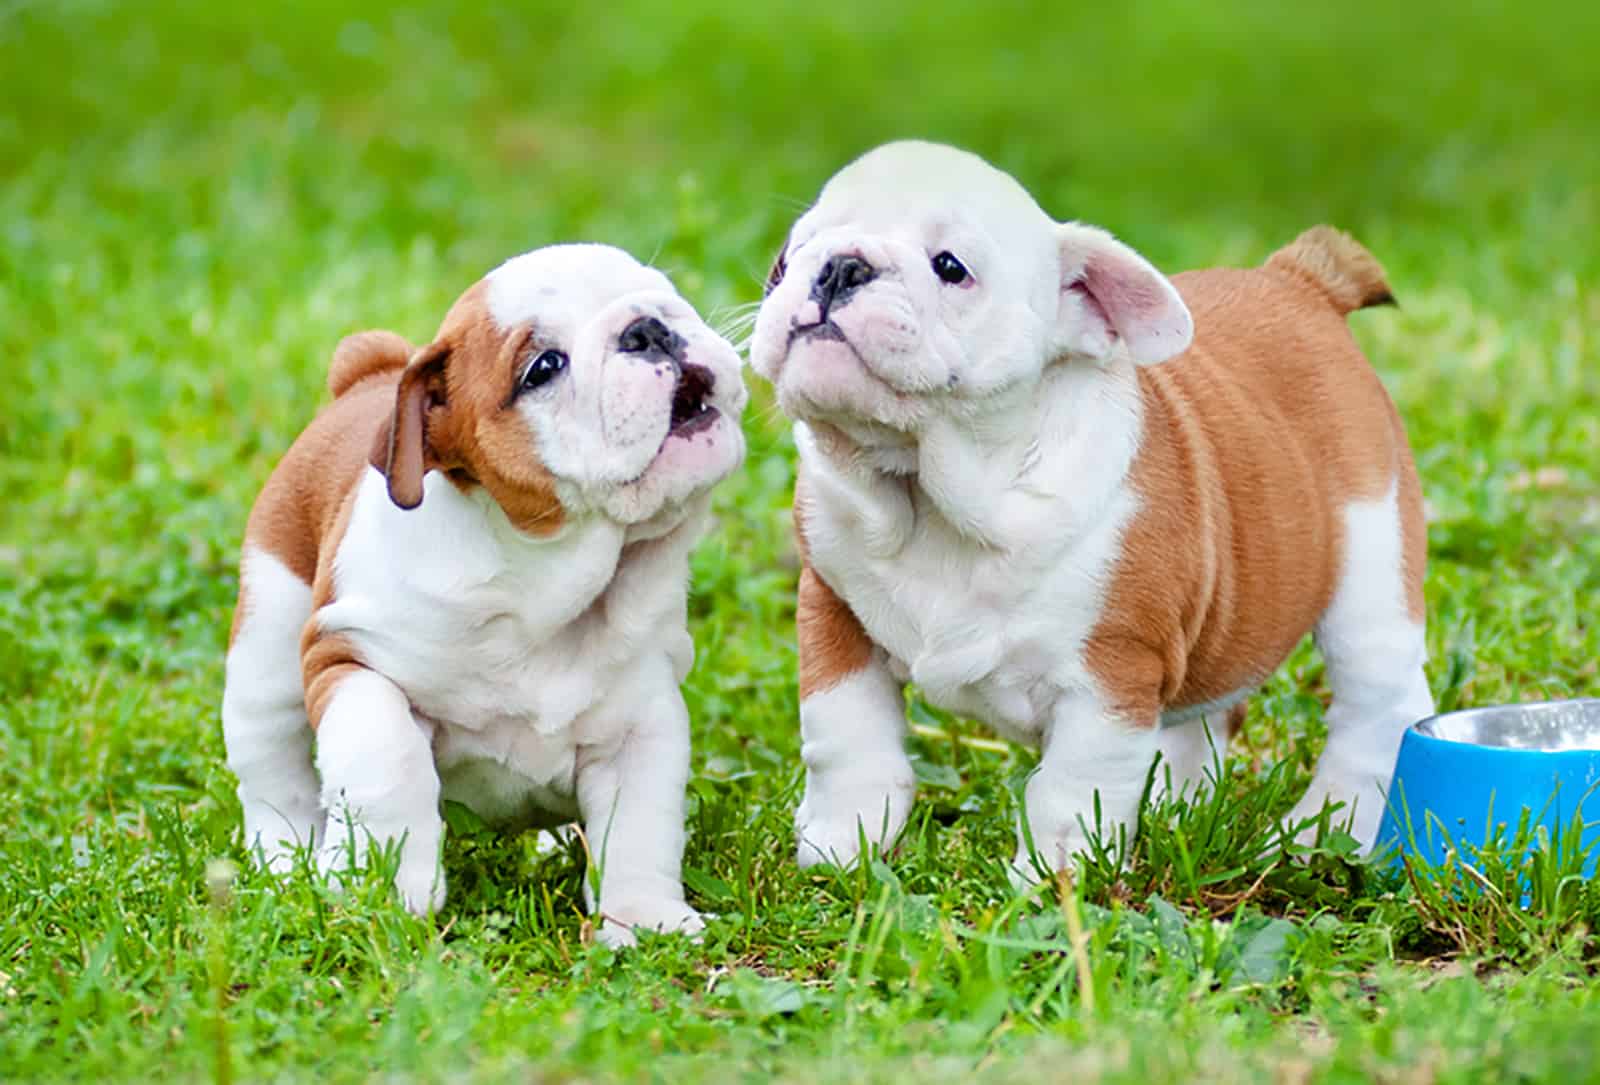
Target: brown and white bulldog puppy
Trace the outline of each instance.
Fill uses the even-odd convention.
[[[1131,830],[1152,759],[1164,751],[1178,780],[1199,780],[1210,759],[1202,717],[1218,730],[1309,630],[1317,634],[1333,693],[1327,746],[1295,820],[1315,815],[1329,798],[1345,804],[1356,836],[1371,844],[1403,728],[1432,710],[1424,669],[1424,525],[1419,483],[1399,417],[1344,322],[1350,311],[1391,300],[1380,265],[1346,234],[1315,227],[1258,268],[1193,271],[1168,278],[1101,229],[1051,220],[1016,181],[970,154],[937,145],[898,142],[873,151],[838,173],[790,232],[755,327],[750,358],[794,421],[800,464],[794,507],[804,559],[798,598],[801,716],[807,785],[797,819],[801,863],[854,860],[861,837],[888,847],[906,822],[915,782],[905,751],[904,683],[915,682],[929,700],[1042,750],[1025,792],[1026,827],[1045,868],[1059,868],[1084,846],[1099,801],[1102,831]],[[1039,870],[1022,837],[1014,867],[1023,881]]]
[[[694,931],[701,921],[684,900],[680,879],[690,727],[679,685],[693,661],[685,617],[689,551],[707,521],[710,487],[737,467],[745,450],[739,420],[746,398],[735,350],[705,325],[663,274],[606,245],[561,245],[528,252],[493,271],[457,300],[431,344],[415,350],[394,332],[363,332],[339,344],[328,380],[334,399],[299,437],[267,482],[248,520],[222,711],[228,763],[238,778],[247,845],[280,868],[298,844],[316,844],[324,868],[362,861],[372,843],[401,842],[396,885],[407,908],[422,914],[443,902],[441,798],[459,800],[492,823],[519,826],[581,818],[596,863],[602,939],[625,944],[635,928]]]

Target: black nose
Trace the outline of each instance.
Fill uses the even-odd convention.
[[[822,318],[826,319],[831,308],[843,305],[854,291],[876,277],[876,270],[866,261],[857,255],[845,255],[831,258],[823,265],[812,287],[811,296],[821,307]]]
[[[618,342],[619,350],[630,353],[659,353],[676,358],[681,352],[683,340],[660,320],[654,317],[640,317],[629,324],[622,332]]]

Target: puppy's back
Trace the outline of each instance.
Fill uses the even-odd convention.
[[[253,506],[246,528],[246,545],[271,553],[309,586],[315,581],[322,542],[337,543],[336,523],[380,443],[385,444],[399,377],[398,369],[367,375],[347,388],[332,403],[323,408],[291,446],[275,468]]]
[[[1319,225],[1276,252],[1258,269],[1211,269],[1181,273],[1172,278],[1194,316],[1196,335],[1189,353],[1149,372],[1155,386],[1190,403],[1218,450],[1256,462],[1282,452],[1287,440],[1305,455],[1319,490],[1338,503],[1383,495],[1394,480],[1404,454],[1404,437],[1385,389],[1352,335],[1345,317],[1357,309],[1394,302],[1379,262],[1347,234]],[[1186,384],[1212,384],[1209,395],[1184,394]]]
[[[1139,369],[1146,429],[1132,477],[1144,506],[1130,524],[1107,618],[1091,645],[1106,657],[1097,670],[1113,674],[1131,667],[1119,645],[1160,644],[1163,706],[1210,702],[1264,679],[1330,604],[1344,550],[1343,511],[1351,502],[1378,499],[1397,486],[1407,529],[1408,563],[1422,561],[1420,490],[1397,413],[1345,321],[1350,310],[1390,300],[1380,267],[1354,241],[1321,227],[1276,253],[1261,268],[1192,270],[1172,277],[1195,321],[1192,348],[1168,363]]]

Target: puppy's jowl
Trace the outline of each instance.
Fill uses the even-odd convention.
[[[1344,323],[1349,312],[1390,299],[1379,264],[1353,240],[1324,226],[1309,231],[1257,269],[1194,271],[1168,278],[1101,229],[1051,220],[1013,179],[963,151],[912,142],[881,147],[840,172],[793,227],[756,325],[751,359],[793,419],[801,466],[794,507],[805,560],[798,593],[801,720],[807,785],[797,819],[801,863],[854,859],[861,835],[887,846],[906,823],[915,781],[904,750],[903,683],[914,681],[931,701],[1041,749],[1041,764],[1026,788],[1026,813],[1038,856],[1058,868],[1083,847],[1098,793],[1104,830],[1131,829],[1151,761],[1163,752],[1179,781],[1200,779],[1210,760],[1202,718],[1222,737],[1249,692],[1267,678],[1308,630],[1316,633],[1333,691],[1328,744],[1294,819],[1314,815],[1329,798],[1347,804],[1356,837],[1371,844],[1402,729],[1432,710],[1424,663],[1424,527],[1418,480],[1398,415]],[[1014,867],[1024,880],[1037,868],[1021,843]]]
[[[600,872],[598,902],[604,940],[626,943],[634,927],[695,931],[701,920],[684,902],[680,880],[690,728],[679,686],[693,659],[685,612],[688,552],[706,522],[710,487],[737,467],[745,450],[738,420],[746,399],[735,351],[704,324],[663,275],[613,248],[578,244],[540,249],[509,261],[468,290],[448,313],[434,342],[416,350],[392,332],[367,332],[340,343],[328,381],[335,398],[296,441],[267,483],[248,521],[222,713],[229,765],[238,777],[247,844],[281,867],[294,844],[314,842],[327,868],[361,860],[372,843],[402,841],[396,884],[407,907],[421,913],[443,902],[440,798],[460,800],[492,823],[515,826],[580,817]]]

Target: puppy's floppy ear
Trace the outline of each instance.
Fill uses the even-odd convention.
[[[390,498],[399,508],[412,509],[421,503],[423,495],[423,478],[430,459],[438,460],[438,452],[430,440],[430,418],[446,405],[445,366],[450,354],[450,344],[442,340],[416,351],[402,374],[397,387],[394,411],[386,434],[382,432],[373,453],[373,461],[384,473]]]
[[[1109,358],[1118,339],[1125,344],[1134,363],[1157,364],[1185,351],[1193,340],[1193,318],[1172,283],[1139,254],[1101,229],[1077,223],[1065,223],[1057,226],[1061,279],[1057,326],[1058,343],[1063,351],[1100,360]]]

